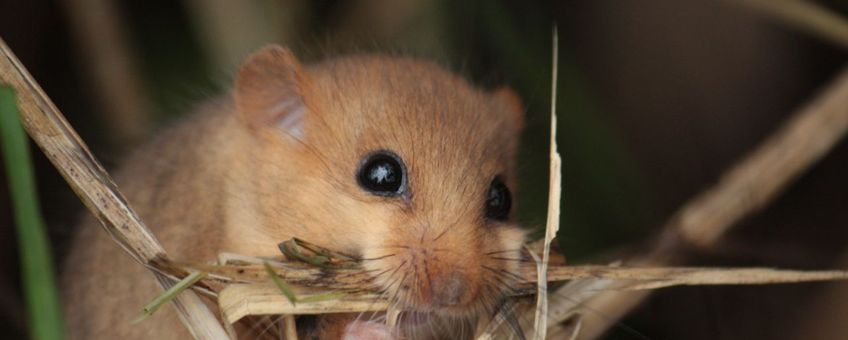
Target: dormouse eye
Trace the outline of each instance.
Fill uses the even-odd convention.
[[[401,159],[396,155],[389,151],[379,151],[370,154],[364,158],[358,171],[357,177],[358,183],[363,189],[373,194],[381,196],[396,196],[401,194],[406,190],[405,167]]]
[[[508,189],[499,176],[497,176],[492,181],[488,192],[485,207],[485,213],[487,218],[502,221],[508,220],[511,207],[511,195]]]

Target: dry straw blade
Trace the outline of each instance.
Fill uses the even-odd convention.
[[[13,87],[17,93],[22,123],[27,132],[59,171],[89,210],[94,214],[112,238],[135,260],[151,269],[160,285],[167,290],[175,283],[172,277],[182,277],[187,273],[179,268],[166,266],[167,256],[163,248],[130,207],[110,177],[59,111],[4,42],[0,39],[0,81]],[[172,300],[181,319],[196,339],[228,339],[222,326],[194,292],[188,291]]]
[[[373,294],[348,294],[331,299],[327,298],[327,292],[308,294],[303,294],[297,304],[293,303],[289,298],[281,294],[277,286],[272,283],[263,283],[259,284],[235,284],[227,286],[219,293],[218,302],[226,322],[234,323],[246,316],[253,315],[293,315],[333,313],[354,313],[372,311],[385,311],[389,305]],[[323,296],[319,299],[311,299],[312,296]]]
[[[534,339],[541,340],[546,338],[548,301],[547,297],[548,267],[550,256],[550,246],[559,229],[561,189],[561,158],[557,150],[556,137],[557,118],[556,113],[557,82],[558,66],[558,37],[557,28],[554,26],[552,41],[552,70],[550,128],[550,174],[548,206],[543,252],[541,262],[531,253],[536,261],[538,274],[537,287],[537,303],[534,328]]]
[[[848,280],[848,271],[840,270],[807,271],[766,268],[715,268],[693,267],[644,268],[605,266],[564,266],[549,269],[549,281],[559,281],[590,278],[614,281],[619,283],[619,287],[603,289],[634,290],[654,289],[673,286],[688,285],[747,285],[789,283],[841,280]]]
[[[546,275],[548,282],[561,282],[582,279],[602,279],[616,281],[666,281],[670,285],[760,284],[836,280],[848,279],[848,271],[838,270],[807,271],[766,268],[669,267],[632,267],[613,265],[558,265],[548,267]],[[202,281],[205,286],[214,287],[222,287],[230,284],[273,283],[269,275],[269,271],[293,288],[300,286],[354,292],[377,292],[381,288],[373,283],[367,271],[363,269],[350,269],[328,270],[299,266],[295,263],[283,262],[273,262],[265,260],[268,264],[214,265],[187,265],[188,269],[209,272],[208,276]],[[516,291],[521,295],[532,294],[538,278],[536,263],[524,262],[514,276],[517,281]]]
[[[211,270],[204,283],[209,286],[225,287],[218,295],[220,307],[230,323],[249,315],[337,313],[373,311],[385,311],[390,303],[378,295],[379,288],[367,279],[368,273],[362,269],[350,269],[314,272],[315,268],[299,267],[294,263],[275,263],[269,261],[260,266],[246,256],[241,256],[246,264],[209,267],[203,268]],[[574,293],[584,292],[642,290],[684,285],[740,285],[790,283],[848,279],[848,271],[835,270],[817,271],[786,270],[767,268],[721,268],[681,267],[661,268],[588,265],[584,266],[549,266],[546,277],[549,283],[575,280],[579,287]],[[525,262],[515,276],[518,283],[515,295],[532,295],[538,278],[536,264]],[[270,275],[283,281],[297,276],[297,283],[287,282],[289,293],[283,293]],[[484,325],[482,336],[493,334],[503,320],[496,317],[491,321],[496,325]],[[581,279],[591,279],[602,284],[580,287]],[[344,277],[362,277],[361,281],[347,281]],[[308,293],[301,293],[302,287],[313,287]]]

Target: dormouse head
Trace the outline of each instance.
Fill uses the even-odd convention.
[[[509,89],[486,91],[472,87],[467,81],[431,63],[409,58],[369,55],[342,57],[303,67],[288,49],[270,45],[251,56],[237,74],[234,96],[239,117],[256,141],[251,157],[257,160],[254,169],[265,234],[280,241],[295,236],[320,245],[359,256],[387,297],[406,310],[450,316],[471,316],[491,311],[514,283],[524,234],[515,223],[516,150],[523,122],[523,108],[517,96]]]

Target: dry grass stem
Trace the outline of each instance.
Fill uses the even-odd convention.
[[[554,26],[552,38],[552,70],[550,122],[549,187],[548,207],[544,243],[541,261],[536,258],[535,254],[531,253],[537,265],[537,298],[534,328],[534,339],[541,340],[546,339],[548,302],[547,294],[548,272],[548,267],[550,256],[550,246],[559,229],[561,194],[561,158],[557,150],[556,137],[557,118],[556,113],[558,62],[558,37],[557,28]]]
[[[339,313],[388,310],[389,304],[378,295],[379,287],[373,284],[366,271],[359,269],[340,269],[336,270],[320,269],[299,266],[295,263],[279,263],[267,262],[268,266],[252,264],[212,266],[202,267],[210,270],[209,275],[204,279],[206,286],[223,287],[218,295],[220,307],[228,322],[234,322],[248,315]],[[689,267],[667,268],[640,268],[613,266],[550,266],[547,271],[547,279],[551,282],[575,280],[565,287],[571,287],[569,293],[579,297],[579,294],[595,294],[601,291],[645,290],[680,285],[773,284],[848,279],[848,271],[803,271],[762,268],[707,268]],[[519,272],[520,279],[516,295],[533,295],[536,285],[537,269],[535,264],[527,262],[523,264]],[[479,336],[491,336],[513,310],[508,303]],[[269,277],[267,270],[271,270],[281,280],[298,279],[288,282],[292,285],[290,294],[283,294],[277,285]],[[546,316],[558,315],[559,309],[554,309]],[[593,282],[602,282],[602,285],[585,285]],[[589,278],[595,281],[582,280]]]
[[[334,300],[300,301],[295,304],[282,294],[274,284],[264,283],[262,284],[233,284],[226,287],[219,293],[218,302],[226,322],[234,323],[246,316],[253,315],[281,315],[292,314],[296,315],[332,313],[354,313],[372,311],[385,311],[390,305],[384,301],[379,299],[377,294],[347,294]],[[327,292],[320,292],[312,295],[323,294]],[[300,295],[306,297],[312,296],[307,294]]]
[[[822,6],[812,1],[794,0],[725,0],[725,1],[749,7],[759,13],[763,13],[792,26],[812,33],[830,41],[844,48],[848,48],[848,23],[842,17]]]
[[[298,340],[297,330],[296,325],[295,315],[286,315],[283,320],[284,322],[284,335],[286,340]]]
[[[756,284],[835,280],[848,279],[848,271],[837,270],[809,271],[789,270],[766,268],[723,268],[701,267],[633,267],[593,265],[562,266],[549,266],[547,273],[547,282],[559,282],[586,279],[599,279],[621,281],[666,281],[671,285],[692,284]],[[268,266],[251,264],[239,265],[189,265],[186,269],[208,272],[208,276],[202,280],[209,287],[223,287],[229,284],[248,283],[264,283],[273,282],[268,275],[269,270],[287,284],[334,290],[354,292],[375,292],[381,289],[375,284],[367,271],[360,269],[344,269],[330,270],[299,265],[295,263],[268,262]],[[538,278],[536,265],[532,263],[523,263],[518,271],[516,291],[521,295],[533,294]]]
[[[795,114],[779,129],[750,154],[724,174],[717,185],[694,198],[673,216],[666,229],[679,234],[687,241],[702,247],[709,247],[719,239],[728,228],[743,217],[762,208],[769,202],[788,184],[828,152],[844,135],[848,126],[848,70],[844,70],[834,82],[818,97]]]
[[[767,268],[711,268],[689,267],[645,268],[601,266],[570,266],[549,269],[549,280],[554,281],[572,280],[583,278],[590,278],[619,281],[617,287],[612,289],[627,290],[635,290],[654,289],[672,286],[685,285],[740,285],[790,283],[818,281],[843,280],[848,279],[848,271],[836,270],[813,271],[786,270]],[[608,291],[611,287],[604,287]]]
[[[112,238],[137,261],[153,270],[157,279],[166,290],[174,284],[173,277],[184,277],[187,273],[181,269],[163,265],[168,262],[165,251],[132,209],[128,205],[111,178],[93,156],[83,142],[5,43],[0,39],[0,81],[13,87],[16,91],[23,125],[30,136],[46,155],[91,212],[95,215]],[[181,294],[173,301],[184,323],[197,339],[228,339],[220,324],[197,296],[191,291]]]

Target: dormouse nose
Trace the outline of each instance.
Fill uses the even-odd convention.
[[[461,304],[467,288],[467,279],[465,275],[457,271],[452,271],[434,282],[433,287],[433,302],[439,306],[455,306]]]

